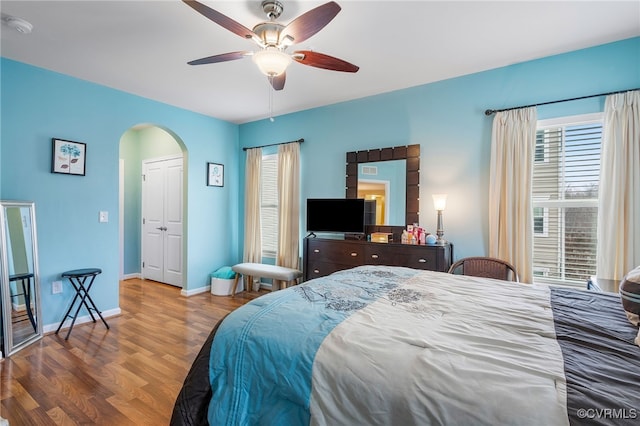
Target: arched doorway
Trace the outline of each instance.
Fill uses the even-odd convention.
[[[182,287],[187,278],[185,270],[186,260],[186,220],[182,213],[186,211],[186,196],[187,180],[186,168],[187,150],[180,138],[168,129],[152,124],[140,124],[129,129],[122,136],[120,142],[120,188],[119,192],[120,218],[120,279],[135,278],[145,278],[145,272],[153,276],[148,278]],[[175,218],[176,210],[181,217],[179,235],[173,234],[169,242],[171,250],[171,268],[182,274],[181,278],[174,275],[165,281],[161,275],[152,274],[142,266],[146,257],[152,254],[156,256],[152,262],[156,268],[157,255],[163,255],[164,250],[157,247],[166,235],[164,228],[170,228],[161,224],[153,226],[158,229],[157,240],[151,245],[155,250],[148,249],[145,255],[145,225],[146,219],[143,215],[145,203],[149,212],[148,203],[143,200],[143,194],[150,191],[143,178],[145,168],[149,173],[149,165],[160,165],[166,161],[172,164],[169,180],[174,190],[179,186],[179,197],[172,197],[171,203],[177,202],[174,198],[181,204],[171,210]],[[159,167],[153,167],[153,175],[148,178],[160,182],[156,177]],[[180,167],[177,175],[176,158]],[[181,181],[176,185],[176,178]],[[180,258],[175,257],[177,251]],[[149,266],[148,260],[145,266]]]

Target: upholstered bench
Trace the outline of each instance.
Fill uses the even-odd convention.
[[[242,263],[232,266],[232,270],[237,273],[232,288],[231,295],[234,296],[236,291],[240,274],[252,277],[259,277],[270,278],[282,282],[285,288],[289,282],[291,282],[302,276],[302,272],[296,269],[273,265],[254,263]],[[249,289],[249,283],[245,283],[245,288]],[[274,281],[274,290],[275,288],[276,281]]]

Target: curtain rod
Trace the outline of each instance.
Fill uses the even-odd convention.
[[[259,146],[251,147],[245,147],[244,146],[243,151],[247,151],[248,149],[261,148],[267,147],[280,145],[292,143],[303,143],[305,139],[301,138],[300,139],[286,142],[276,143],[263,145]]]
[[[484,115],[489,116],[497,112],[501,112],[518,109],[551,104],[578,100],[615,94],[622,93],[629,91],[640,90],[639,87],[635,89],[630,89],[598,94],[579,97],[552,101],[522,106],[508,108],[502,109],[487,109]]]

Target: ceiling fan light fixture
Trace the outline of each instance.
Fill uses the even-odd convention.
[[[275,48],[266,48],[255,53],[252,58],[262,73],[267,76],[272,77],[277,76],[283,73],[292,61],[291,56]]]

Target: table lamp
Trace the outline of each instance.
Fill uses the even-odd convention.
[[[432,194],[434,205],[435,210],[437,210],[437,228],[436,233],[437,237],[436,244],[444,245],[447,241],[442,238],[444,234],[443,227],[442,217],[442,213],[446,206],[447,194]]]

